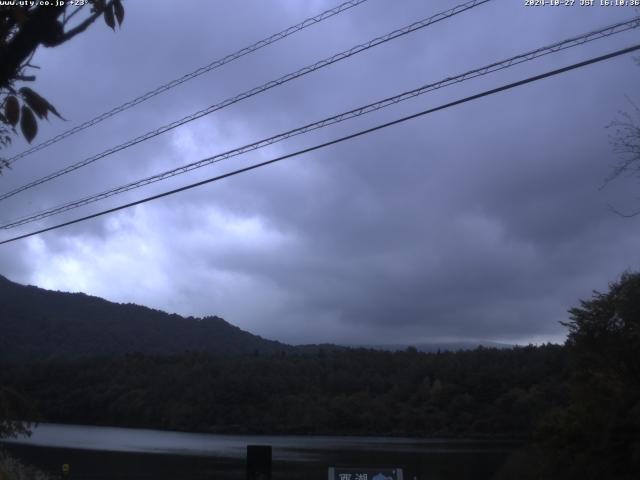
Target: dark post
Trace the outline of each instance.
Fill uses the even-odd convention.
[[[69,464],[66,464],[66,463],[62,465],[62,479],[64,480],[68,480],[69,476],[70,468]]]
[[[272,480],[272,447],[269,445],[247,445],[247,480]]]

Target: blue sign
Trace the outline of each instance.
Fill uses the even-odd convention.
[[[328,480],[403,480],[402,468],[357,468],[335,467],[329,467],[328,472]]]

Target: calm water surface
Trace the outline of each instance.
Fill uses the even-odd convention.
[[[177,479],[191,480],[244,478],[244,463],[247,444],[273,445],[273,479],[326,479],[328,466],[345,466],[400,467],[404,469],[405,479],[436,480],[488,480],[493,478],[513,449],[513,445],[484,441],[476,442],[377,437],[282,436],[218,435],[135,429],[49,424],[41,424],[34,431],[33,436],[4,443],[5,448],[17,456],[51,473],[58,473],[63,462],[71,465],[70,480],[93,479]]]

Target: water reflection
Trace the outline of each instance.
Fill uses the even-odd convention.
[[[325,479],[328,466],[381,466],[404,467],[407,478],[420,478],[456,480],[489,480],[514,446],[495,442],[450,441],[379,437],[283,436],[220,435],[73,425],[41,424],[37,427],[31,437],[6,442],[7,447],[27,460],[55,473],[61,464],[73,460],[75,472],[81,471],[83,478],[106,475],[110,478],[134,479],[151,473],[158,479],[179,478],[183,479],[218,478],[243,478],[246,449],[247,444],[267,444],[273,446],[274,478],[286,478]]]

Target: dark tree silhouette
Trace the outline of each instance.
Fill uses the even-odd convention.
[[[607,128],[612,129],[613,132],[610,137],[610,142],[615,153],[619,156],[620,160],[605,180],[605,185],[610,182],[618,178],[623,176],[640,178],[640,106],[629,97],[630,110],[620,112],[617,119],[610,123]],[[640,215],[640,209],[636,209],[629,213],[624,213],[613,207],[609,207],[617,214],[624,217],[632,217]],[[637,58],[638,65],[640,65],[640,58]]]
[[[551,412],[541,425],[537,436],[543,450],[543,457],[548,468],[545,478],[583,479],[612,478],[620,480],[635,479],[640,468],[640,354],[640,272],[623,274],[619,281],[612,283],[607,293],[595,292],[590,300],[581,301],[581,305],[570,310],[570,321],[564,324],[570,329],[567,344],[572,372],[570,403],[565,409]]]
[[[611,180],[623,175],[630,175],[640,177],[640,108],[634,101],[629,100],[631,107],[630,111],[620,113],[618,118],[608,126],[615,130],[610,139],[615,152],[620,156],[621,160],[612,171],[608,179]]]
[[[124,9],[120,0],[89,0],[86,4],[72,7],[71,2],[66,2],[62,5],[17,5],[0,7],[0,148],[8,145],[19,127],[22,134],[28,142],[32,141],[38,130],[38,119],[48,118],[49,113],[62,118],[54,106],[30,87],[18,85],[36,80],[32,72],[36,67],[30,63],[39,46],[56,47],[72,39],[84,31],[101,16],[109,27],[115,29],[116,23],[120,26],[124,18]],[[0,160],[0,173],[8,162]]]
[[[583,370],[605,372],[618,378],[626,384],[640,387],[640,318],[640,272],[631,273],[627,272],[622,275],[620,280],[611,284],[608,293],[594,292],[591,300],[581,301],[581,306],[570,310],[570,321],[564,324],[569,328],[568,344],[580,362],[578,366]]]

